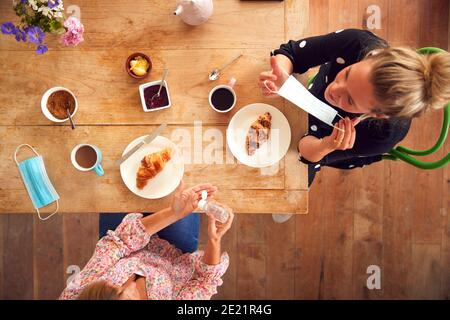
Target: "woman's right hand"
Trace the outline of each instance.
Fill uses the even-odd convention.
[[[220,242],[220,241],[223,236],[231,227],[234,217],[232,210],[229,210],[229,217],[227,221],[223,224],[217,221],[211,214],[207,214],[208,216],[208,237],[210,241],[215,242]]]
[[[272,56],[270,60],[272,69],[271,71],[265,71],[260,74],[259,79],[259,86],[263,95],[268,97],[275,96],[277,92],[283,83],[283,76],[284,76],[282,68],[277,60],[276,56]]]
[[[183,179],[174,193],[172,201],[171,207],[173,211],[179,219],[183,218],[195,210],[198,206],[199,200],[201,199],[201,195],[202,191],[206,191],[209,198],[213,197],[218,188],[208,183],[202,184],[186,189]]]

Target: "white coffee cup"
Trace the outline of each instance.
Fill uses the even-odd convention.
[[[209,103],[212,109],[220,113],[226,113],[233,109],[236,104],[237,98],[236,94],[233,88],[236,82],[236,78],[231,78],[227,85],[219,85],[215,87],[210,91],[209,98]],[[220,89],[226,89],[233,94],[233,103],[231,106],[224,110],[219,110],[221,109],[216,108],[212,102],[212,97],[215,92]]]
[[[71,156],[71,160],[72,164],[76,169],[80,171],[84,171],[84,172],[93,170],[98,176],[102,176],[104,175],[104,171],[101,165],[102,158],[102,154],[99,148],[96,146],[88,144],[80,144],[76,146],[72,149]],[[90,167],[89,168],[81,166],[77,161],[76,156],[78,150],[83,147],[89,147],[95,151],[96,157],[95,163]]]

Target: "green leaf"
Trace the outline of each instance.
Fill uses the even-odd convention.
[[[50,23],[50,32],[57,33],[62,27],[63,26],[62,23],[56,20],[52,20]]]

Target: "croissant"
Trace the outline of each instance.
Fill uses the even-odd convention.
[[[263,115],[259,116],[257,120],[251,124],[249,131],[246,138],[246,147],[248,155],[252,156],[261,145],[268,140],[270,136],[271,125],[272,115],[268,112]]]
[[[163,171],[164,168],[168,161],[170,161],[172,155],[172,151],[169,147],[162,150],[148,155],[147,155],[141,160],[141,164],[137,172],[136,179],[136,185],[138,189],[143,189],[147,184],[149,180],[154,178],[158,174]]]

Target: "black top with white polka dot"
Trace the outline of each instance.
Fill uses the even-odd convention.
[[[324,97],[325,90],[330,83],[334,81],[337,74],[343,69],[362,60],[368,52],[376,48],[387,47],[387,43],[369,31],[354,29],[346,29],[337,31],[326,35],[307,38],[296,41],[291,40],[272,53],[273,55],[282,54],[289,58],[293,65],[294,73],[304,73],[313,67],[320,66],[319,71],[312,85],[308,88],[314,96],[328,104]],[[381,160],[381,155],[389,151],[406,136],[411,124],[411,119],[391,119],[367,119],[356,126],[356,140],[353,148],[345,151],[337,150],[327,155],[319,162],[313,163],[301,157],[301,161],[308,164],[313,164],[316,169],[323,165],[347,169],[363,166]],[[307,134],[320,138],[330,135],[334,129],[309,114],[309,129]],[[360,115],[346,112],[338,108],[332,106],[343,117],[353,118]],[[340,119],[336,117],[336,122]]]

